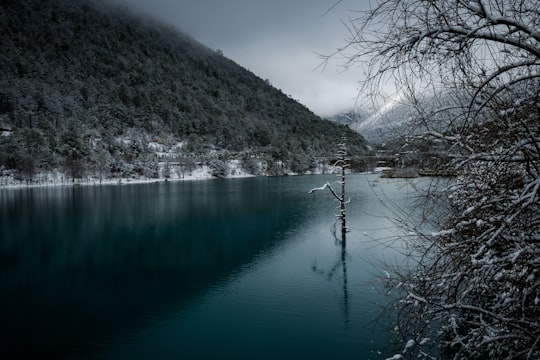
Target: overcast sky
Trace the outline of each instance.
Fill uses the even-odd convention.
[[[305,105],[321,117],[353,109],[357,95],[358,82],[361,78],[362,69],[358,68],[343,72],[340,67],[341,61],[333,61],[323,70],[315,68],[322,63],[317,53],[330,54],[343,44],[348,32],[342,22],[355,15],[354,11],[369,8],[369,0],[276,0],[114,0],[120,3],[126,4],[137,11],[153,16],[175,26],[210,48],[223,50],[224,55],[250,70]]]

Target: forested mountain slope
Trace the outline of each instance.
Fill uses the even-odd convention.
[[[183,157],[207,162],[211,158],[243,157],[264,159],[264,171],[271,171],[276,165],[297,172],[309,171],[314,165],[314,157],[332,155],[343,133],[347,136],[352,154],[362,154],[366,149],[363,137],[344,126],[340,126],[319,118],[303,106],[252,73],[228,59],[219,51],[210,50],[189,37],[165,26],[131,15],[120,9],[109,9],[104,3],[79,0],[18,0],[0,2],[0,157],[0,171],[32,179],[36,173],[57,169],[74,178],[96,174],[107,177],[162,176],[163,159],[178,161]]]

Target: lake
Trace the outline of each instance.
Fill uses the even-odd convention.
[[[331,175],[249,178],[125,185],[0,189],[0,358],[5,359],[278,359],[383,359],[392,355],[387,346],[392,339],[379,316],[386,300],[377,280],[385,274],[381,261],[399,263],[403,261],[396,238],[397,230],[389,219],[390,211],[384,204],[404,205],[415,192],[409,184],[423,180],[380,179],[375,175],[348,175],[347,191],[350,198],[346,247],[336,241],[331,231],[337,204],[327,191],[308,194],[310,189],[338,179]]]

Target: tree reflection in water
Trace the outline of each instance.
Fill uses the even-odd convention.
[[[340,247],[340,250],[338,258],[334,264],[329,270],[325,270],[318,268],[316,264],[313,264],[312,267],[313,271],[327,278],[330,282],[339,271],[341,268],[342,280],[342,285],[341,285],[343,297],[342,296],[343,302],[343,311],[345,322],[345,326],[348,327],[350,320],[350,309],[348,285],[347,262],[346,237],[346,233],[342,233],[341,239],[336,236],[335,232],[333,232],[336,246]]]

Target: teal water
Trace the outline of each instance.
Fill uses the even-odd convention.
[[[384,328],[379,316],[386,300],[376,280],[385,273],[380,261],[400,264],[403,260],[395,242],[396,230],[389,218],[393,214],[384,204],[404,205],[415,193],[409,183],[399,180],[382,180],[373,175],[350,175],[347,187],[351,200],[348,210],[348,225],[353,229],[347,236],[346,248],[336,242],[331,232],[336,204],[327,191],[309,195],[308,190],[337,179],[332,176],[315,176],[218,180],[113,186],[10,189],[0,191],[0,358],[31,359],[309,359],[383,359],[391,355],[387,347],[392,335]]]

